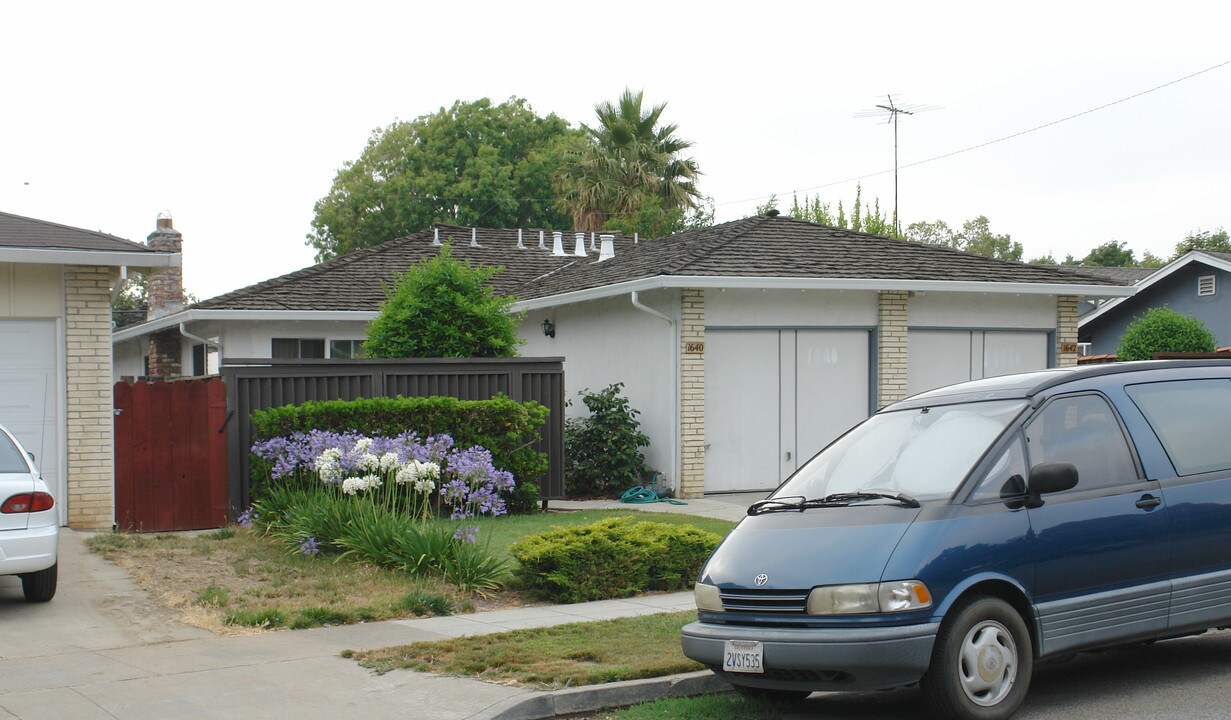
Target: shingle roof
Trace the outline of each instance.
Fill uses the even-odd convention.
[[[81,250],[90,251],[162,253],[145,245],[100,232],[81,229],[7,213],[0,211],[0,247],[46,250]]]
[[[1158,268],[1122,267],[1044,265],[1040,267],[1051,267],[1079,274],[1107,279],[1122,285],[1132,285],[1148,277],[1158,271]]]
[[[959,281],[1114,286],[1114,281],[1068,270],[1003,261],[940,247],[823,226],[791,218],[762,215],[638,243],[617,235],[615,258],[599,263],[595,252],[583,257],[556,257],[538,248],[538,230],[524,232],[526,250],[516,250],[517,229],[477,229],[478,247],[470,247],[470,228],[440,226],[442,240],[450,236],[453,257],[479,264],[506,268],[491,281],[496,291],[525,301],[658,276],[758,277]],[[376,310],[385,295],[383,286],[395,282],[395,275],[439,251],[432,243],[433,231],[427,230],[195,304],[197,309],[282,310]],[[576,245],[571,233],[565,234],[566,253]]]

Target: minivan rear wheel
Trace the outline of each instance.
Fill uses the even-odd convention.
[[[1006,720],[1016,711],[1024,699],[1032,676],[1033,650],[1029,632],[1022,618],[1011,605],[995,597],[975,596],[964,600],[955,605],[941,625],[934,648],[930,667],[920,683],[926,700],[936,715],[964,720]]]
[[[43,570],[20,575],[24,597],[27,602],[46,602],[52,599],[56,591],[58,575],[58,563]]]

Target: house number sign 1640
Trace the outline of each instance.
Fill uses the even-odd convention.
[[[705,349],[705,342],[686,342],[684,350],[686,354],[703,354]]]

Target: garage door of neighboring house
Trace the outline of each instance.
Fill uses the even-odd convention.
[[[771,490],[811,456],[851,426],[869,416],[870,401],[870,330],[860,329],[706,329],[706,399],[705,492]]]
[[[38,466],[49,485],[55,492],[61,508],[61,521],[65,521],[63,500],[65,494],[60,467],[59,432],[61,427],[57,364],[58,352],[56,320],[2,320],[0,324],[0,423],[9,429],[29,451],[35,454]]]
[[[973,330],[910,329],[908,337],[908,393],[912,394],[958,382],[1015,373],[1046,369],[1049,365],[1052,334],[1046,330]]]

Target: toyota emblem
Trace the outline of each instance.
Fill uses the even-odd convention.
[[[755,586],[760,587],[766,585],[769,579],[767,574],[762,573],[757,575],[754,579]]]

